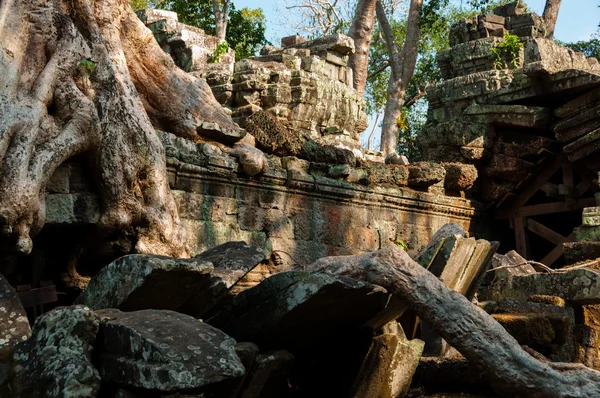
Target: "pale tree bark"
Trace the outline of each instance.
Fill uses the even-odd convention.
[[[378,112],[376,116],[376,120],[375,120],[373,128],[368,138],[368,150],[372,150],[372,145],[376,130],[377,130],[379,121],[381,116],[381,113]]]
[[[552,398],[600,397],[600,372],[579,364],[542,362],[529,355],[510,334],[486,312],[473,304],[465,297],[449,289],[436,277],[409,257],[403,250],[393,246],[375,252],[362,255],[324,258],[305,268],[311,271],[342,275],[382,286],[402,300],[422,319],[430,324],[435,331],[462,354],[483,373],[497,393],[507,397]]]
[[[545,6],[543,14],[543,19],[546,26],[546,37],[551,39],[554,35],[555,28],[562,0],[547,0]]]
[[[230,138],[243,135],[218,104],[207,87],[175,66],[171,58],[160,49],[153,36],[132,11],[127,0],[88,1],[84,0],[5,0],[0,3],[0,242],[21,254],[28,254],[32,248],[32,237],[42,229],[45,218],[45,186],[57,167],[72,155],[88,153],[101,198],[100,230],[106,232],[128,228],[138,236],[136,251],[177,256],[185,255],[184,238],[175,204],[168,187],[164,149],[146,112],[150,113],[160,127],[177,135],[198,140],[201,134]]]
[[[349,30],[348,35],[354,40],[355,48],[355,53],[350,57],[348,65],[353,71],[353,84],[359,96],[363,98],[367,81],[368,71],[369,51],[371,43],[373,27],[375,18],[375,9],[377,0],[358,0],[352,24]]]
[[[381,149],[386,157],[396,155],[398,140],[398,129],[397,120],[400,118],[407,86],[415,71],[420,37],[420,16],[424,0],[411,0],[408,17],[406,39],[401,51],[397,47],[391,27],[381,0],[378,0],[376,7],[377,17],[384,36],[390,59],[391,72],[388,87],[387,98],[382,126],[381,141]]]
[[[224,41],[226,36],[231,0],[212,0],[213,7],[215,18],[215,34],[219,41],[220,42]]]

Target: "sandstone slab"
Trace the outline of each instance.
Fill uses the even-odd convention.
[[[258,285],[239,294],[219,313],[206,321],[239,340],[256,342],[262,349],[288,349],[308,347],[337,331],[361,326],[385,309],[389,298],[386,290],[378,286],[343,277],[303,271],[292,271],[273,275]],[[398,315],[392,301],[379,321],[382,325]]]
[[[575,269],[567,272],[555,273],[538,273],[530,275],[520,276],[511,276],[496,282],[485,292],[485,299],[496,301],[500,301],[508,298],[526,301],[528,297],[536,295],[542,295],[557,296],[562,298],[566,301],[582,305],[595,304],[600,304],[600,271],[591,269]]]
[[[31,330],[25,309],[12,287],[4,277],[0,274],[0,364],[11,362],[10,361],[13,349],[16,344],[26,340],[31,336]]]
[[[43,398],[85,398],[96,397],[99,391],[101,380],[98,372],[91,362],[93,350],[99,326],[99,318],[90,308],[82,306],[75,306],[56,309],[45,314],[38,318],[33,326],[32,337],[28,340],[17,345],[13,357],[13,371],[12,384],[14,397]]]
[[[200,388],[211,384],[240,377],[245,373],[244,367],[235,351],[236,342],[224,333],[190,316],[166,310],[145,310],[125,313],[117,310],[103,310],[98,312],[101,317],[100,338],[97,349],[99,353],[96,364],[104,380],[124,386],[163,391],[173,391]]]
[[[210,276],[213,270],[213,264],[186,259],[176,259],[168,257],[147,255],[129,255],[118,259],[101,270],[90,282],[88,286],[77,299],[76,303],[86,305],[94,309],[114,308],[126,311],[132,311],[144,309],[170,309],[174,310],[180,307],[191,297],[198,293],[211,284]]]

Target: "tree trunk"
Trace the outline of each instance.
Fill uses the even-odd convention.
[[[214,13],[215,17],[215,34],[219,41],[220,42],[224,41],[226,37],[230,6],[231,0],[212,0]]]
[[[218,136],[241,137],[240,129],[222,110],[206,85],[177,68],[170,57],[160,49],[153,36],[132,11],[127,0],[108,0],[92,2],[81,0],[5,0],[0,3],[0,240],[19,253],[28,254],[32,248],[32,237],[42,228],[45,218],[45,186],[58,166],[72,155],[85,153],[89,155],[101,198],[100,229],[106,232],[133,227],[138,237],[136,249],[141,252],[180,256],[186,254],[178,213],[168,187],[164,149],[146,112],[165,130],[192,139],[200,139],[199,133]]]
[[[407,85],[414,74],[418,52],[418,46],[420,38],[420,16],[424,0],[411,0],[408,18],[406,40],[400,53],[395,42],[393,33],[382,3],[378,0],[376,8],[379,23],[384,35],[390,58],[391,71],[388,86],[388,95],[384,115],[381,138],[381,148],[386,158],[397,153],[398,131],[397,121],[401,114]]]
[[[515,339],[487,313],[473,304],[468,299],[446,287],[440,280],[413,260],[402,249],[392,246],[375,252],[362,255],[324,258],[307,267],[310,271],[330,273],[347,276],[382,286],[408,304],[410,309],[431,325],[434,330],[484,373],[496,392],[508,397],[551,398],[600,397],[600,372],[579,364],[540,362],[523,350]]]
[[[355,45],[355,53],[350,57],[348,65],[353,71],[353,84],[358,93],[359,97],[363,97],[367,81],[368,69],[369,51],[371,43],[373,27],[375,18],[375,7],[378,0],[358,0],[356,7],[353,22],[349,30],[348,35],[353,38]]]
[[[543,19],[545,23],[546,27],[546,37],[551,39],[554,35],[555,28],[562,0],[547,0],[545,6],[543,14]]]
[[[379,122],[381,115],[382,114],[378,112],[374,124],[373,128],[368,138],[368,148],[367,148],[369,151],[372,150],[372,144],[374,137],[376,131],[378,126],[377,126]]]

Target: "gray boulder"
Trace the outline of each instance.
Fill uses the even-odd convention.
[[[243,376],[246,371],[235,350],[236,342],[221,331],[190,316],[166,310],[147,310],[132,312],[121,312],[117,310],[103,310],[97,312],[101,316],[100,339],[97,347],[98,355],[96,364],[104,380],[125,387],[133,387],[167,392],[194,389]]]
[[[129,255],[118,259],[104,268],[92,279],[87,287],[77,299],[75,303],[86,305],[94,309],[116,308],[125,311],[133,311],[145,309],[165,309],[176,310],[192,297],[212,284],[211,275],[213,268],[212,264],[188,259],[176,259],[169,257],[146,255]]]
[[[93,349],[99,326],[98,316],[88,307],[80,306],[55,309],[39,317],[34,324],[31,339],[16,345],[13,357],[13,367],[12,386],[14,397],[41,398],[88,398],[98,396],[101,380],[98,372],[91,363]]]
[[[219,328],[238,340],[255,342],[262,349],[276,350],[308,347],[330,335],[340,331],[361,326],[375,318],[381,326],[399,315],[398,310],[393,301],[389,303],[389,294],[381,287],[345,277],[302,271],[291,271],[274,275],[252,288],[244,291],[236,296],[217,314],[206,321]]]
[[[9,363],[14,346],[18,343],[27,340],[31,335],[31,330],[26,312],[20,300],[7,280],[0,274],[0,364]]]

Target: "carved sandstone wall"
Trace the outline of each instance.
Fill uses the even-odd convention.
[[[333,178],[319,170],[318,165],[294,158],[278,158],[270,155],[268,170],[262,176],[250,178],[243,174],[236,159],[209,144],[196,144],[164,134],[168,159],[170,181],[183,223],[188,233],[188,243],[194,254],[230,240],[244,240],[256,246],[264,248],[283,269],[299,264],[308,264],[323,256],[353,254],[379,249],[400,240],[406,243],[411,252],[421,249],[439,228],[449,222],[456,222],[479,237],[488,235],[485,215],[481,204],[458,196],[452,197],[429,192],[427,187],[420,188],[415,185],[417,176],[413,175],[413,188],[381,183],[368,185],[363,181],[351,183],[345,179]],[[59,168],[48,187],[47,227],[52,227],[96,224],[98,216],[97,200],[79,164],[66,164]]]

